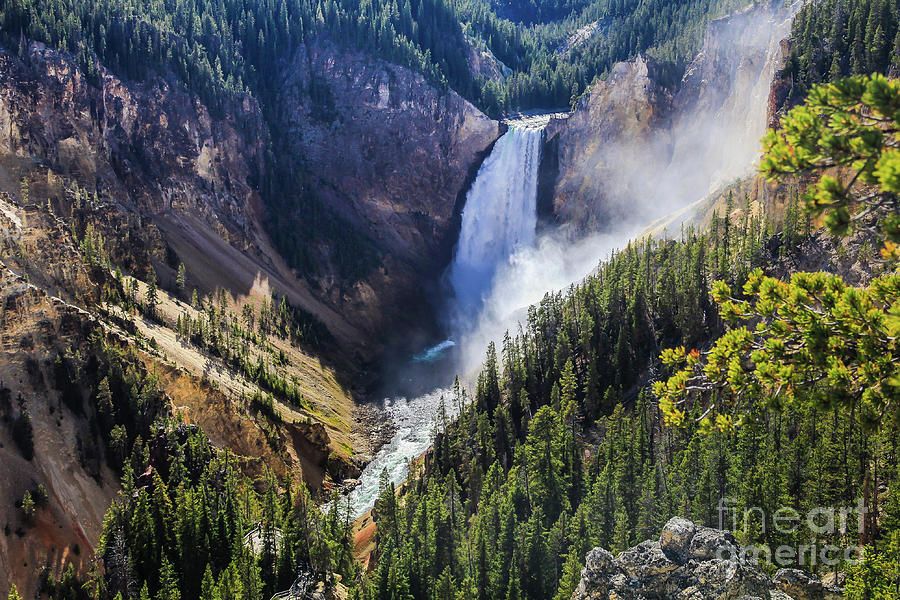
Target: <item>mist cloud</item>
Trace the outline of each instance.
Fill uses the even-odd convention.
[[[595,208],[612,215],[612,223],[603,230],[572,241],[572,231],[565,227],[542,234],[531,247],[520,247],[497,270],[485,296],[479,316],[457,314],[452,324],[453,337],[459,344],[459,372],[470,373],[480,365],[488,342],[501,340],[504,333],[524,318],[527,307],[540,301],[547,292],[564,289],[589,274],[616,249],[620,249],[650,224],[700,200],[719,187],[751,172],[760,152],[760,139],[765,130],[770,83],[781,61],[779,42],[789,34],[792,12],[760,5],[711,23],[703,50],[688,70],[680,92],[672,102],[673,110],[664,127],[653,129],[646,138],[603,140],[602,205]],[[602,201],[596,198],[585,198],[586,203]]]

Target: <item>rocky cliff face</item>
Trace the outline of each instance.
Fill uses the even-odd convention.
[[[286,144],[303,164],[307,190],[371,238],[383,255],[382,265],[350,288],[335,285],[327,277],[321,288],[342,311],[380,331],[382,323],[401,324],[406,332],[416,328],[426,315],[423,310],[424,283],[434,282],[448,262],[457,231],[462,195],[489,147],[501,133],[499,125],[453,91],[441,91],[426,83],[421,74],[357,53],[341,51],[329,43],[319,42],[299,49],[283,81],[282,119]]]
[[[90,84],[70,58],[33,42],[22,59],[7,52],[0,53],[0,152],[26,158],[43,160],[63,175],[71,176],[126,206],[157,215],[169,211],[193,214],[234,242],[247,233],[253,222],[251,176],[260,176],[262,140],[247,140],[236,132],[233,119],[247,119],[261,131],[257,106],[250,100],[236,107],[232,120],[213,119],[207,109],[195,98],[159,79],[140,84],[127,84],[103,69],[97,84]]]
[[[572,600],[643,599],[702,600],[836,600],[842,597],[842,590],[834,586],[826,586],[815,576],[796,569],[780,569],[772,579],[763,574],[754,564],[744,558],[735,539],[730,533],[696,525],[685,519],[675,517],[665,525],[658,541],[646,541],[615,556],[599,546],[588,553],[579,584]]]
[[[768,99],[775,76],[783,61],[781,41],[789,35],[793,12],[762,2],[726,17],[715,20],[709,24],[701,51],[688,68],[674,103],[675,112],[674,129],[676,144],[673,150],[674,157],[693,155],[694,164],[711,164],[717,168],[711,181],[714,186],[749,172],[760,153],[760,140],[768,123]],[[704,189],[697,181],[695,190],[700,193],[709,192],[709,186]]]
[[[223,289],[237,297],[277,292],[322,320],[346,347],[357,347],[366,341],[359,329],[310,292],[307,284],[291,274],[272,250],[259,224],[259,197],[253,185],[264,172],[263,153],[267,140],[257,105],[250,99],[230,108],[226,117],[216,118],[195,97],[159,78],[140,83],[124,82],[102,68],[98,82],[88,82],[71,58],[32,42],[22,58],[0,49],[0,182],[5,190],[17,193],[21,181],[49,175],[64,187],[74,183],[96,196],[109,229],[107,237],[115,244],[129,243],[131,247],[120,263],[127,268],[145,269],[152,262],[163,280],[171,279],[178,262],[186,263],[189,288],[196,287],[202,293]]]
[[[314,275],[292,271],[274,250],[262,225],[264,209],[258,191],[271,138],[256,102],[248,97],[215,116],[195,97],[161,77],[138,83],[123,81],[102,68],[98,82],[88,82],[71,58],[33,42],[22,57],[0,49],[0,157],[6,157],[4,186],[14,191],[25,172],[22,161],[37,160],[59,176],[97,193],[120,221],[137,224],[163,281],[175,275],[169,267],[182,260],[187,266],[189,286],[210,293],[222,288],[239,297],[277,292],[325,323],[342,347],[363,360],[378,354],[384,332],[401,320],[410,325],[429,318],[421,281],[434,281],[448,259],[455,234],[458,199],[488,148],[499,135],[500,126],[452,91],[439,91],[411,70],[343,51],[323,42],[299,50],[292,64],[286,65],[278,103],[284,120],[271,128],[272,136],[283,136],[306,170],[298,202],[311,193],[374,241],[379,262],[354,281],[343,281],[335,269],[328,271],[327,247],[320,252],[325,270]]]
[[[759,152],[759,140],[766,126],[769,91],[775,71],[782,61],[780,41],[789,31],[790,15],[763,3],[710,23],[702,50],[687,70],[677,94],[673,98],[656,83],[653,61],[642,57],[617,65],[607,79],[596,84],[580,101],[569,118],[554,121],[548,129],[548,139],[558,146],[559,172],[553,193],[553,210],[558,219],[582,230],[602,229],[612,218],[622,223],[633,217],[652,218],[685,207],[719,186],[748,172]]]
[[[467,64],[474,77],[501,82],[507,77],[512,74],[512,70],[500,61],[483,42],[480,43],[467,38],[465,47]]]
[[[597,229],[613,216],[608,199],[619,198],[638,192],[632,182],[620,175],[629,169],[642,148],[646,149],[655,144],[658,131],[666,125],[671,108],[671,94],[655,81],[656,68],[655,61],[639,56],[632,60],[615,65],[608,77],[592,86],[582,98],[568,117],[551,119],[545,134],[547,145],[556,150],[558,176],[552,194],[551,209],[557,220],[585,229]]]

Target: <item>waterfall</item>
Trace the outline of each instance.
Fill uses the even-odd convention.
[[[506,263],[516,250],[534,245],[537,219],[537,184],[544,120],[537,121],[511,122],[508,132],[497,141],[491,153],[482,165],[468,194],[462,215],[460,235],[454,259],[448,271],[449,282],[455,295],[455,317],[476,314],[481,305],[483,296],[490,288],[498,267]]]
[[[508,122],[509,129],[496,143],[480,168],[468,194],[462,214],[460,235],[453,260],[446,273],[446,278],[453,293],[448,311],[454,323],[454,337],[458,337],[475,322],[485,295],[490,292],[495,275],[517,252],[533,247],[536,238],[537,210],[537,182],[543,131],[551,115],[542,115]],[[446,355],[457,345],[455,340],[446,340],[412,357],[406,366],[405,376],[413,378],[415,373],[426,373],[431,391],[410,398],[400,395],[388,395],[382,405],[396,427],[392,440],[380,449],[362,473],[359,485],[349,493],[350,514],[356,518],[373,506],[380,492],[381,473],[386,473],[389,481],[398,484],[406,477],[409,461],[422,454],[430,446],[443,399],[446,417],[453,418],[458,408],[450,401],[452,374],[456,372],[456,363],[442,369],[435,363],[454,360]]]

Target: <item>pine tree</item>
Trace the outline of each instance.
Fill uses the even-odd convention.
[[[435,586],[434,600],[456,600],[457,596],[457,591],[455,586],[454,579],[450,566],[447,566],[442,572]]]
[[[176,285],[179,292],[184,293],[186,286],[186,268],[183,262],[179,264],[176,276]]]
[[[581,579],[581,572],[584,558],[580,554],[580,549],[579,544],[573,544],[572,549],[566,556],[562,572],[560,583],[556,594],[553,600],[569,600],[572,596]]]
[[[833,81],[842,78],[841,56],[836,51],[833,56],[832,62],[829,71],[829,80]]]
[[[219,600],[218,590],[217,589],[213,578],[212,571],[209,564],[207,564],[203,577],[201,586],[200,597],[199,595],[200,600]]]
[[[169,561],[166,555],[163,554],[160,566],[159,589],[156,595],[156,600],[181,600],[181,595],[178,577],[173,566]]]
[[[20,507],[26,521],[30,523],[33,518],[36,509],[34,500],[32,498],[30,491],[26,490],[20,502]]]
[[[506,590],[505,600],[522,600],[524,598],[520,583],[520,579],[518,571],[517,560],[515,559],[511,561],[508,579],[508,584]]]
[[[156,317],[156,310],[158,303],[157,279],[155,270],[151,268],[148,276],[146,302],[148,315],[152,317]]]

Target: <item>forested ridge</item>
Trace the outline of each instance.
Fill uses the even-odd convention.
[[[514,21],[497,15],[505,7],[480,0],[336,0],[221,0],[135,0],[130,2],[71,0],[51,2],[44,0],[9,0],[0,10],[0,24],[6,45],[15,48],[21,37],[41,41],[76,55],[88,76],[96,78],[100,64],[129,79],[142,79],[153,73],[172,73],[214,110],[221,110],[238,95],[249,93],[271,103],[276,74],[300,44],[324,35],[338,43],[417,69],[439,86],[449,86],[495,115],[504,110],[565,106],[616,62],[647,51],[679,72],[698,50],[707,21],[742,5],[741,0],[697,0],[676,4],[659,0],[649,3],[602,0],[555,5],[515,3]],[[513,72],[506,81],[482,80],[470,70],[466,57],[468,43],[488,49]],[[567,53],[558,52],[560,44],[580,26],[600,21],[600,32]]]
[[[793,21],[789,55],[784,70],[792,85],[790,98],[795,102],[803,99],[812,85],[852,75],[871,73],[896,74],[899,66],[900,42],[898,35],[898,3],[891,0],[823,0],[806,4],[800,9]]]

